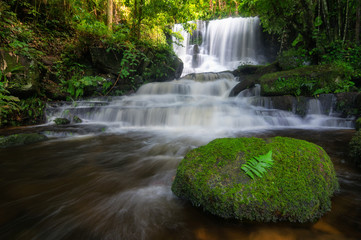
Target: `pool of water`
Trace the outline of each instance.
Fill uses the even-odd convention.
[[[361,239],[361,172],[347,162],[347,145],[355,130],[343,129],[316,130],[312,129],[283,129],[213,133],[208,131],[178,131],[174,129],[155,129],[139,128],[113,132],[97,133],[67,137],[54,137],[47,141],[26,146],[14,147],[0,150],[0,239],[167,239],[205,239],[209,240],[242,239]],[[335,166],[341,189],[332,199],[332,210],[315,223],[293,224],[283,222],[273,223],[260,223],[225,220],[211,215],[176,197],[171,191],[171,185],[177,166],[187,152],[191,149],[204,144],[217,137],[242,137],[254,136],[258,137],[287,136],[307,140],[322,146],[330,156]]]

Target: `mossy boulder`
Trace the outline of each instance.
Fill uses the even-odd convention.
[[[351,70],[345,66],[333,64],[329,64],[325,65],[316,65],[300,67],[292,70],[275,72],[263,75],[260,79],[261,91],[261,95],[266,96],[295,95],[311,96],[318,93],[316,91],[325,92],[334,92],[344,85],[348,80],[351,74]]]
[[[180,163],[171,190],[180,198],[189,200],[194,206],[201,206],[204,210],[221,217],[255,221],[281,221],[302,222],[313,221],[319,218],[326,212],[330,210],[331,204],[330,198],[339,187],[334,168],[330,158],[320,146],[301,140],[282,137],[277,137],[266,140],[257,138],[233,138],[217,139],[204,146],[191,150]],[[266,154],[271,149],[273,153],[272,157],[274,164],[263,176],[252,179],[240,168],[251,158]]]
[[[239,78],[240,82],[240,83],[235,86],[230,92],[229,96],[232,97],[236,96],[241,92],[246,89],[253,88],[256,84],[260,84],[260,77],[266,74],[274,72],[281,71],[277,62],[271,63],[273,64],[263,66],[261,65],[244,65],[240,66],[235,70],[232,73],[234,76]]]
[[[42,141],[47,140],[47,137],[45,135],[36,133],[28,133],[26,134],[16,134],[4,137],[0,137],[0,148],[3,148],[17,146],[34,143]]]
[[[358,167],[361,167],[361,130],[358,130],[354,135],[351,140],[349,144],[349,157],[351,158],[351,162],[355,163]]]
[[[69,120],[66,118],[57,118],[55,119],[54,120],[55,124],[58,125],[65,125],[70,124],[70,120]]]

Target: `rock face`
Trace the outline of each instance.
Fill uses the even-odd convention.
[[[282,221],[301,222],[314,221],[330,210],[331,204],[330,198],[339,186],[331,160],[324,150],[319,146],[305,141],[290,138],[276,137],[266,140],[255,138],[245,138],[217,139],[204,146],[191,150],[179,164],[176,176],[172,186],[172,191],[180,198],[189,200],[193,205],[202,207],[206,211],[224,218],[233,218],[241,220],[264,221]],[[272,157],[274,164],[263,176],[252,179],[240,168],[251,158],[266,154],[271,149],[273,153]]]
[[[170,54],[166,52],[161,52],[157,53],[148,53],[148,61],[138,60],[139,63],[137,67],[136,72],[142,75],[137,77],[141,77],[143,80],[152,81],[167,81],[177,79],[181,76],[183,69],[183,62],[175,55]],[[122,60],[124,55],[121,49],[109,51],[105,48],[99,47],[94,47],[89,50],[91,58],[92,67],[96,69],[102,73],[111,74],[117,77],[122,67]]]
[[[235,86],[231,91],[229,95],[231,97],[236,96],[243,90],[251,88],[255,86],[255,84],[260,84],[259,80],[264,74],[276,72],[280,70],[280,67],[279,67],[277,62],[274,63],[267,66],[245,65],[238,67],[235,71],[234,69],[233,74],[234,76],[239,78],[240,82],[240,83]]]
[[[37,62],[28,58],[28,57],[17,55],[13,53],[0,49],[0,69],[4,74],[8,80],[8,84],[7,88],[11,94],[11,95],[19,97],[27,97],[39,91],[39,84],[41,75],[39,67]]]

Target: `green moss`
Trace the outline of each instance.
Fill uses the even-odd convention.
[[[204,210],[216,215],[226,218],[246,219],[260,221],[267,221],[286,220],[294,222],[303,222],[316,220],[324,213],[330,209],[331,203],[330,198],[334,192],[338,188],[338,184],[334,169],[329,157],[321,147],[305,141],[288,138],[278,137],[266,140],[255,138],[217,139],[206,145],[190,151],[180,163],[171,189],[178,197],[190,200],[194,206],[202,206]],[[265,154],[272,149],[274,164],[262,178],[251,179],[240,168],[247,160],[253,157]]]
[[[70,120],[69,120],[65,118],[56,118],[54,121],[56,125],[65,125],[70,123]]]
[[[35,133],[31,133],[29,134],[16,134],[5,137],[0,137],[0,148],[4,148],[9,147],[16,146],[33,143],[46,140],[48,138],[44,135]]]
[[[351,70],[345,66],[333,64],[326,65],[318,65],[301,67],[292,70],[276,72],[263,75],[260,79],[260,83],[262,88],[262,95],[267,96],[292,95],[300,96],[298,95],[310,96],[322,93],[330,93],[347,91],[351,84],[349,80],[351,72]]]

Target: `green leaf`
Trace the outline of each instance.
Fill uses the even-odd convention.
[[[270,150],[267,154],[258,156],[259,157],[254,157],[248,160],[247,161],[246,163],[241,166],[241,168],[250,178],[254,179],[255,175],[261,178],[262,178],[265,173],[266,173],[268,169],[272,167],[274,163],[272,157],[272,150]]]
[[[315,27],[317,27],[321,26],[323,22],[320,16],[316,17],[314,24]]]

